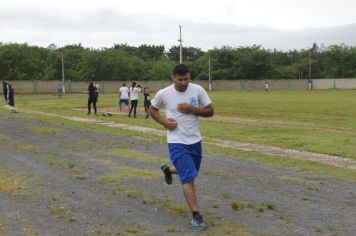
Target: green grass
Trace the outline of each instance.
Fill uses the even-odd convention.
[[[232,201],[230,204],[231,208],[235,210],[236,211],[238,211],[243,209],[247,206],[246,205],[245,203],[238,200],[234,200],[236,201]]]
[[[13,195],[30,196],[38,196],[43,192],[41,179],[39,177],[32,174],[21,174],[17,173],[13,168],[9,167],[2,167],[0,170],[0,192],[9,194]]]
[[[207,175],[218,177],[228,177],[233,175],[230,173],[223,172],[218,170],[214,168],[207,168],[204,173]]]
[[[132,150],[128,149],[120,148],[115,148],[105,151],[104,151],[101,153],[123,158],[130,158],[139,160],[147,162],[162,163],[167,161],[169,159],[166,157],[162,157],[145,153],[141,151]]]
[[[54,166],[67,169],[78,179],[84,179],[88,178],[86,176],[82,174],[81,170],[72,162],[64,160],[57,159],[52,157],[48,157],[43,159],[43,162],[46,163],[51,166]]]
[[[216,138],[271,145],[342,156],[356,159],[356,125],[354,103],[356,96],[356,90],[327,90],[323,91],[278,91],[269,93],[255,92],[222,91],[210,93],[216,112],[215,118],[202,120],[201,124],[202,132],[205,137]],[[61,99],[51,95],[17,95],[17,107],[22,108],[30,108],[36,110],[66,115],[72,115],[82,117],[87,117],[84,111],[74,109],[86,106],[87,95],[81,94],[70,94]],[[138,119],[130,119],[121,115],[116,115],[112,117],[98,118],[128,124],[133,124],[160,129],[164,129],[151,119],[145,120],[142,113]],[[117,94],[102,94],[98,104],[99,108],[116,106]]]
[[[64,133],[64,130],[62,129],[50,127],[36,126],[26,126],[26,128],[30,129],[33,133],[38,134],[50,134],[48,135],[59,134]]]
[[[231,157],[232,158],[242,159],[255,161],[274,167],[281,167],[303,172],[315,174],[320,176],[329,177],[337,179],[343,179],[347,180],[356,181],[356,170],[352,169],[343,168],[321,163],[315,161],[303,160],[295,159],[277,155],[270,155],[262,153],[249,151],[244,151],[228,148],[224,148],[209,144],[205,146],[205,151],[215,153],[221,153]]]

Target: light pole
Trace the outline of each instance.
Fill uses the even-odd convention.
[[[180,25],[179,24],[180,33],[180,37],[178,41],[180,42],[180,64],[182,64],[182,32],[181,31],[182,27],[185,27]]]

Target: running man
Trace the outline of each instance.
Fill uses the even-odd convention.
[[[141,91],[141,86],[139,85],[136,86],[136,82],[132,82],[132,85],[130,89],[131,109],[130,107],[128,118],[129,117],[130,119],[131,115],[133,109],[134,113],[134,118],[136,118],[136,113],[138,101],[139,94]]]
[[[123,86],[119,88],[119,108],[121,113],[122,111],[122,104],[124,103],[128,108],[130,111],[129,98],[129,89],[124,82],[122,85]]]
[[[202,149],[201,142],[202,138],[199,129],[199,116],[206,117],[211,117],[214,113],[214,109],[211,101],[205,90],[200,86],[196,84],[190,83],[190,74],[189,69],[185,64],[180,64],[174,67],[172,76],[173,84],[159,91],[152,101],[149,111],[152,118],[167,129],[167,139],[170,159],[173,166],[169,168],[166,164],[161,164],[161,170],[163,171],[165,181],[168,185],[172,184],[172,174],[177,174],[182,185],[182,189],[187,203],[192,213],[192,217],[191,224],[194,229],[205,230],[208,226],[204,223],[203,218],[199,212],[196,195],[194,181],[198,174],[202,158]],[[160,115],[159,108],[165,108],[165,118]]]

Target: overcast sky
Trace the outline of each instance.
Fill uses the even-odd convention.
[[[10,42],[27,43],[46,47],[52,43],[62,47],[67,44],[80,43],[84,46],[97,48],[110,47],[116,44],[125,43],[135,46],[147,44],[163,45],[167,48],[178,44],[179,32],[178,25],[182,25],[183,42],[184,46],[192,46],[207,50],[214,47],[229,46],[234,47],[260,44],[265,48],[271,49],[275,48],[284,50],[306,48],[311,46],[315,42],[327,45],[344,43],[356,47],[356,0],[220,0],[216,1],[198,0],[182,0],[178,1],[164,0],[19,0],[0,0],[0,42]]]

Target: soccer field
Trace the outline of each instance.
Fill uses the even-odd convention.
[[[334,155],[356,159],[356,109],[354,109],[356,98],[356,90],[328,90],[324,91],[291,91],[255,92],[221,91],[210,93],[216,112],[213,118],[201,120],[202,135],[207,138],[215,138],[250,143],[263,144]],[[87,94],[69,94],[60,99],[53,95],[20,95],[16,97],[17,107],[66,115],[73,115],[86,118],[86,110]],[[111,117],[105,117],[105,120],[163,129],[151,119],[144,119],[144,114],[141,110],[138,119],[130,119],[122,115],[115,115]],[[101,94],[98,103],[99,112],[109,110],[111,111],[117,107],[117,94]],[[143,107],[143,101],[139,101],[139,106]]]

